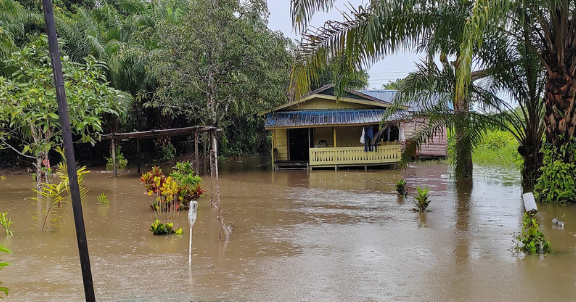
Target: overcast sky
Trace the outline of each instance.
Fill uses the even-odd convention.
[[[414,62],[420,60],[421,56],[410,53],[404,53],[385,58],[374,65],[369,71],[370,76],[369,83],[369,88],[380,88],[383,84],[398,78],[403,78],[411,71],[415,69]],[[293,32],[292,27],[290,13],[290,0],[268,0],[268,4],[270,13],[269,26],[272,30],[281,30],[285,35],[294,39],[300,39],[300,37]],[[326,20],[343,20],[339,10],[347,11],[346,6],[350,3],[355,6],[362,4],[362,0],[338,0],[336,4],[336,8],[327,13],[320,13],[316,15],[312,21],[312,25],[317,26],[321,26]]]

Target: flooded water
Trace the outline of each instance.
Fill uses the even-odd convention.
[[[573,300],[576,294],[576,206],[540,206],[538,218],[556,253],[546,256],[519,256],[514,253],[513,233],[520,231],[523,208],[518,173],[477,168],[473,182],[455,183],[445,165],[429,163],[416,165],[405,171],[386,170],[360,171],[265,171],[266,165],[243,161],[223,165],[220,181],[225,220],[234,222],[235,230],[228,244],[218,240],[218,226],[208,197],[200,200],[198,218],[194,229],[193,264],[188,266],[188,230],[185,212],[176,218],[176,226],[186,229],[183,235],[153,236],[148,229],[154,217],[137,175],[124,174],[114,180],[110,174],[92,173],[85,180],[90,193],[84,212],[96,294],[99,301],[378,301],[502,301]],[[67,204],[61,214],[64,222],[58,230],[40,232],[34,219],[36,207],[31,201],[33,182],[29,176],[11,176],[1,182],[0,211],[8,211],[13,221],[14,236],[0,235],[0,244],[9,247],[15,254],[0,256],[13,264],[0,272],[0,279],[10,290],[8,301],[82,301],[84,296],[71,207]],[[430,211],[424,214],[413,212],[413,198],[402,199],[396,196],[394,186],[401,177],[407,179],[409,194],[414,194],[416,186],[432,188]],[[104,192],[112,204],[99,206],[95,197]],[[556,217],[566,222],[565,229],[552,228],[551,220]],[[205,177],[205,186],[210,187],[209,178]]]

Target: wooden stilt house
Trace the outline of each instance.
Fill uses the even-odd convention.
[[[411,129],[409,125],[417,126],[411,121],[392,120],[388,123],[382,123],[385,111],[391,106],[391,102],[371,95],[363,91],[347,90],[345,95],[338,99],[335,95],[333,85],[328,85],[310,93],[295,101],[287,103],[266,111],[260,112],[259,115],[266,116],[265,128],[272,131],[272,162],[275,169],[286,169],[331,167],[335,168],[349,166],[366,167],[377,165],[392,165],[399,162],[403,145],[406,129]],[[375,137],[378,132],[380,136]]]

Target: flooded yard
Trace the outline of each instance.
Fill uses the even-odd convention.
[[[188,266],[188,228],[186,212],[177,217],[175,225],[185,230],[183,235],[153,236],[149,229],[154,216],[149,207],[150,197],[146,195],[137,175],[122,174],[117,180],[104,173],[91,173],[85,181],[90,193],[84,212],[97,301],[396,301],[501,301],[572,300],[576,295],[576,206],[539,206],[538,219],[555,252],[548,256],[518,256],[514,251],[513,234],[520,231],[523,210],[518,173],[477,168],[472,183],[455,183],[446,165],[429,163],[415,165],[404,171],[389,170],[355,171],[266,171],[247,161],[223,165],[220,182],[222,205],[228,221],[234,221],[235,228],[229,243],[218,241],[218,225],[208,197],[199,201],[198,217],[194,230],[192,267]],[[0,278],[10,290],[8,301],[82,301],[84,296],[71,207],[66,204],[61,229],[40,233],[32,199],[34,184],[30,176],[10,176],[1,182],[0,209],[12,216],[14,236],[0,236],[0,244],[9,247],[15,254],[0,256],[13,264],[0,272]],[[413,197],[398,198],[394,186],[402,178],[407,179],[409,195],[414,194],[417,186],[431,188],[430,212],[422,214],[413,211]],[[104,192],[112,204],[106,206],[97,204],[96,196]],[[556,217],[566,222],[565,229],[552,228],[551,220]],[[204,176],[206,188],[210,188],[209,178]]]

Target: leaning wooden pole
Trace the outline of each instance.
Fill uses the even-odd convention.
[[[86,301],[90,302],[95,301],[95,295],[93,285],[85,227],[77,175],[76,162],[74,152],[67,105],[61,62],[55,24],[53,8],[51,0],[42,0],[49,45],[49,51],[51,59],[58,107],[59,119],[62,131],[66,163],[68,163],[67,168],[75,227],[83,280]]]

